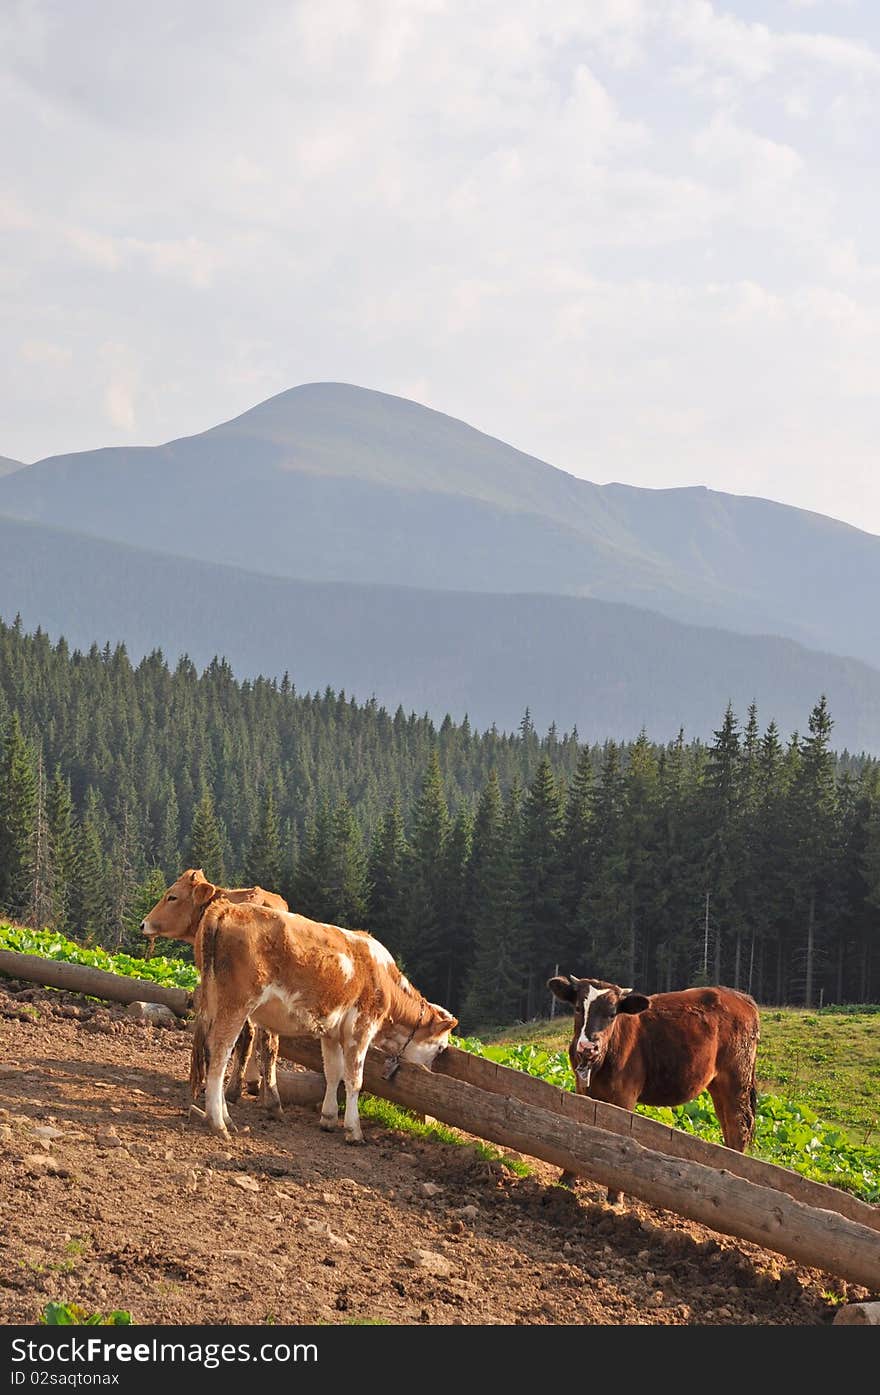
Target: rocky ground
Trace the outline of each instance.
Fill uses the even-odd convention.
[[[270,1122],[251,1099],[233,1109],[241,1131],[222,1143],[184,1115],[190,1038],[185,1029],[136,1022],[122,1010],[8,981],[0,987],[0,1322],[35,1323],[50,1300],[75,1301],[91,1309],[125,1308],[141,1323],[297,1323],[484,1324],[821,1325],[830,1323],[842,1297],[865,1298],[865,1291],[629,1199],[619,1211],[606,1206],[601,1189],[583,1183],[576,1196],[554,1184],[556,1173],[539,1162],[525,1179],[479,1157],[473,1148],[424,1141],[365,1122],[366,1146],[358,1150],[319,1130],[316,1110],[289,1108],[283,1123]]]

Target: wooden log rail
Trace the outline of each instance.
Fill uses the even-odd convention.
[[[858,1223],[836,1210],[807,1205],[775,1187],[763,1186],[728,1171],[647,1148],[633,1136],[610,1131],[502,1092],[483,1088],[445,1074],[402,1063],[392,1080],[383,1079],[384,1054],[371,1050],[365,1066],[364,1087],[372,1093],[503,1146],[510,1147],[699,1222],[716,1231],[745,1239],[789,1258],[880,1292],[880,1235],[875,1228]],[[311,1069],[321,1069],[320,1045],[315,1039],[281,1038],[281,1055]],[[822,1188],[829,1200],[835,1196],[832,1188]]]
[[[880,1233],[880,1207],[871,1205],[839,1189],[811,1180],[791,1170],[710,1142],[642,1115],[560,1089],[537,1078],[451,1047],[436,1063],[435,1072],[492,1091],[509,1095],[527,1104],[561,1113],[568,1118],[634,1139],[649,1148],[683,1159],[722,1169],[759,1185],[783,1191],[794,1199],[819,1208],[833,1210]]]
[[[709,1143],[641,1116],[559,1089],[533,1077],[452,1048],[440,1058],[433,1073],[404,1063],[390,1082],[381,1077],[385,1056],[371,1050],[365,1068],[365,1085],[372,1093],[504,1146],[508,1146],[690,1218],[720,1232],[744,1238],[798,1261],[880,1292],[880,1209],[786,1169]],[[183,1017],[192,1006],[192,993],[79,965],[0,949],[0,974],[113,1001],[161,1002]],[[282,1038],[281,1055],[319,1072],[323,1069],[319,1044],[316,1039]],[[314,1077],[298,1086],[299,1102],[316,1097],[319,1082]]]
[[[137,1001],[160,1003],[168,1007],[179,1016],[184,1016],[192,1004],[192,994],[184,989],[163,986],[148,980],[135,979],[88,966],[0,949],[0,974],[106,1000],[126,1003]]]

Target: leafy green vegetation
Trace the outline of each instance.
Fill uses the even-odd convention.
[[[108,1313],[90,1312],[84,1307],[76,1303],[62,1303],[50,1302],[46,1306],[40,1320],[43,1325],[114,1325],[123,1326],[132,1324],[132,1314],[126,1310],[114,1310]]]
[[[56,932],[47,930],[37,931],[0,922],[0,948],[66,962],[85,965],[124,976],[147,980],[165,986],[193,989],[198,981],[198,973],[194,966],[179,960],[157,956],[148,960],[137,958],[122,952],[110,953],[99,947],[84,947]]]

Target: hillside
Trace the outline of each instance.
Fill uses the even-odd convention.
[[[22,462],[0,455],[0,477],[1,477],[23,468]]]
[[[365,1117],[366,1147],[354,1150],[319,1128],[315,1109],[288,1106],[283,1122],[270,1122],[255,1101],[246,1098],[233,1110],[241,1128],[228,1147],[186,1120],[184,1096],[190,1045],[188,1032],[136,1023],[120,1009],[5,981],[0,986],[0,1030],[6,1110],[0,1147],[0,1322],[34,1325],[50,1300],[130,1311],[136,1324],[320,1324],[331,1335],[336,1324],[595,1324],[815,1326],[829,1324],[843,1292],[856,1300],[866,1293],[628,1197],[622,1212],[606,1205],[600,1188],[585,1180],[576,1194],[553,1185],[559,1172],[538,1161],[520,1178],[468,1147],[412,1136]],[[51,1118],[51,1148],[45,1147],[46,1119]]]
[[[199,667],[224,654],[240,677],[289,673],[300,691],[334,686],[365,700],[373,694],[392,710],[399,705],[441,719],[448,712],[480,727],[515,728],[527,704],[539,729],[577,726],[583,739],[632,738],[644,724],[651,737],[668,741],[683,724],[689,736],[710,737],[729,699],[742,716],[754,698],[765,722],[774,717],[784,732],[802,728],[811,703],[824,690],[835,718],[835,745],[880,752],[880,674],[860,662],[816,653],[785,639],[741,635],[681,624],[632,607],[579,598],[538,595],[486,595],[274,579],[215,564],[183,560],[35,525],[0,519],[0,597],[7,622],[19,611],[27,629],[41,625],[54,639],[63,634],[75,647],[124,639],[134,660],[157,647],[172,659],[185,651]]]
[[[779,634],[834,653],[880,662],[880,613],[857,605],[880,586],[880,539],[828,518],[770,502],[698,489],[647,490],[580,480],[443,414],[406,400],[342,384],[322,383],[293,388],[204,433],[151,448],[116,448],[48,458],[0,480],[0,514],[78,530],[89,535],[287,578],[393,585],[452,591],[554,593],[620,601],[682,620],[750,633]]]

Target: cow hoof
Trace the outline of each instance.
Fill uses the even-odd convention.
[[[225,1098],[227,1103],[236,1104],[240,1101],[240,1089],[230,1087],[225,1093]]]
[[[283,1121],[284,1117],[284,1113],[280,1104],[275,1104],[268,1107],[267,1111],[270,1118],[276,1121]]]
[[[246,1084],[246,1090],[248,1095],[254,1097],[258,1096],[260,1088],[260,1082],[256,1080],[254,1081],[248,1081]]]
[[[577,1181],[577,1175],[571,1172],[566,1171],[561,1174],[558,1180],[558,1185],[574,1191]]]
[[[322,1115],[320,1119],[320,1128],[325,1131],[331,1132],[336,1130],[338,1122],[338,1115],[326,1116]]]
[[[216,1124],[209,1121],[209,1128],[211,1132],[219,1137],[228,1139],[229,1133],[225,1124]]]
[[[354,1132],[346,1131],[345,1136],[345,1143],[351,1145],[362,1145],[365,1141],[362,1133],[355,1134]]]

